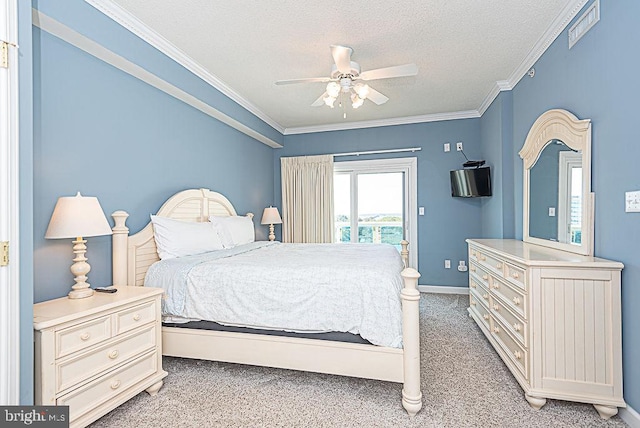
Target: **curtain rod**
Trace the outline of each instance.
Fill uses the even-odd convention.
[[[412,147],[414,148],[394,149],[381,150],[367,151],[359,152],[337,153],[331,155],[335,157],[338,156],[356,156],[374,154],[393,153],[406,152],[410,152],[421,151],[421,147]]]

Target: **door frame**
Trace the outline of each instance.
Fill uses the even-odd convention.
[[[334,162],[334,173],[345,173],[349,172],[362,173],[379,173],[404,172],[404,185],[405,193],[404,202],[405,218],[404,223],[405,234],[405,239],[409,241],[409,266],[418,269],[418,237],[417,228],[418,224],[417,217],[418,212],[417,201],[417,157],[403,157],[401,158],[395,158],[351,161]],[[353,205],[355,199],[357,204],[357,192],[351,192],[351,202]]]
[[[20,398],[20,299],[19,276],[19,220],[18,209],[19,205],[18,164],[19,160],[18,107],[18,55],[17,50],[18,31],[17,0],[3,0],[0,4],[0,40],[12,43],[8,47],[8,68],[0,67],[0,92],[3,96],[0,100],[0,241],[9,241],[9,265],[0,267],[0,402],[4,405],[18,405]]]

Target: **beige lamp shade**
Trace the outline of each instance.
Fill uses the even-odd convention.
[[[263,215],[261,220],[261,224],[265,225],[270,224],[282,224],[282,220],[277,208],[278,207],[269,207],[264,209]]]
[[[45,234],[45,239],[55,239],[111,235],[112,231],[98,200],[96,197],[84,197],[78,192],[76,196],[70,197],[60,197],[57,202],[55,207],[47,230]]]

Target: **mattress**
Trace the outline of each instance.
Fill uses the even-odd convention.
[[[144,285],[163,288],[167,294],[162,304],[165,321],[212,321],[222,325],[308,334],[313,333],[340,332],[355,334],[376,345],[398,348],[402,346],[402,316],[400,294],[403,284],[400,274],[404,266],[396,247],[386,244],[286,244],[262,241],[199,255],[164,260],[154,263],[147,272]]]

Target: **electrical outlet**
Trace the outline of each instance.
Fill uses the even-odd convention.
[[[469,269],[468,268],[466,265],[466,261],[462,260],[460,260],[457,268],[459,272],[465,272]]]
[[[640,212],[640,191],[632,191],[630,192],[625,192],[625,212]]]
[[[445,269],[450,269],[451,267],[451,260],[447,259],[444,261],[444,265]]]
[[[456,150],[459,151],[463,151],[463,143],[461,142],[457,142],[456,145]]]
[[[450,143],[445,143],[444,146],[444,152],[450,152],[450,148],[451,149]]]
[[[548,209],[548,213],[549,217],[555,217],[556,213],[555,207],[549,207]]]
[[[424,207],[419,207],[419,215],[422,216],[424,215],[425,211],[424,212]]]

